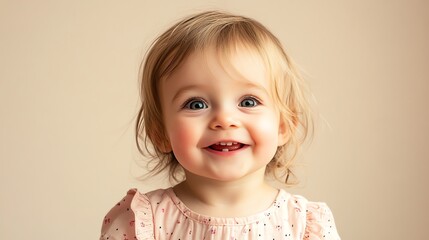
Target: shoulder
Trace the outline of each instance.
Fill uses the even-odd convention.
[[[106,215],[103,220],[100,239],[118,239],[124,237],[134,238],[135,236],[134,215],[130,207],[132,200],[135,195],[136,191],[135,189],[130,189],[127,193],[119,202],[114,205]]]
[[[130,189],[127,193],[106,215],[103,220],[101,232],[100,240],[111,240],[128,238],[131,239],[154,239],[153,234],[153,212],[154,202],[155,202],[164,195],[165,190],[162,189],[153,191],[145,194],[140,192],[136,189]]]
[[[308,200],[304,197],[299,195],[288,194],[287,203],[288,201],[289,217],[290,221],[295,223],[297,228],[305,240],[325,239],[328,240],[339,240],[340,238],[337,231],[332,212],[326,203],[322,202],[313,202]]]

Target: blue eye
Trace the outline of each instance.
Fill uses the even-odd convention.
[[[248,97],[246,98],[240,102],[239,106],[241,107],[245,107],[249,108],[254,107],[258,105],[259,105],[259,101],[252,97]]]
[[[202,100],[196,99],[192,99],[188,101],[187,101],[183,108],[185,108],[193,110],[199,110],[204,109],[208,107],[206,103]]]

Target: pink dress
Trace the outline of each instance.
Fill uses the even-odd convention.
[[[157,190],[143,194],[134,189],[129,190],[126,196],[109,211],[103,221],[100,240],[131,240],[136,239],[141,240],[145,239],[204,240],[230,240],[253,239],[312,240],[316,239],[335,240],[340,239],[337,232],[331,211],[325,203],[311,202],[300,196],[290,194],[283,190],[279,190],[279,194],[271,207],[260,213],[248,217],[230,218],[223,218],[204,216],[192,211],[183,204],[175,194],[172,188]]]

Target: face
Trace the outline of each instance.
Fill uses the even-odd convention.
[[[228,66],[223,65],[221,60],[213,49],[208,49],[205,54],[197,53],[191,54],[174,74],[160,83],[160,95],[164,121],[170,147],[180,164],[185,170],[187,176],[191,175],[221,181],[232,181],[252,175],[258,175],[263,179],[266,165],[270,162],[276,151],[277,147],[284,144],[286,140],[286,134],[270,93],[270,82],[263,62],[255,55],[244,49],[228,57]]]

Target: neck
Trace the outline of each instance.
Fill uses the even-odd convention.
[[[185,181],[174,187],[174,191],[184,204],[192,210],[201,214],[213,216],[225,217],[230,216],[247,216],[267,209],[274,201],[278,191],[265,182],[264,177],[264,172],[258,173],[254,175],[242,178],[238,180],[230,181],[219,181],[198,176],[187,172]],[[251,208],[253,211],[248,212]]]

